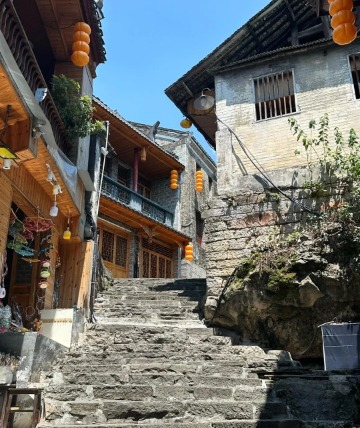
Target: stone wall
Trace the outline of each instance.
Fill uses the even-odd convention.
[[[207,274],[208,296],[218,296],[228,278],[244,257],[248,257],[253,249],[272,234],[280,232],[290,234],[306,223],[307,219],[316,217],[303,208],[308,208],[316,213],[320,213],[340,196],[334,190],[326,192],[319,198],[313,196],[303,186],[309,178],[307,167],[295,169],[285,169],[269,173],[269,176],[279,189],[291,198],[300,202],[299,206],[280,193],[277,189],[265,186],[260,176],[252,175],[243,177],[241,188],[229,189],[228,194],[216,197],[209,201],[208,208],[204,213],[206,220],[207,252],[207,262],[206,266]],[[314,179],[318,171],[313,171]]]

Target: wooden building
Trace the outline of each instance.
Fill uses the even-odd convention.
[[[183,256],[184,248],[191,240],[188,235],[180,231],[178,214],[180,199],[180,186],[176,189],[170,189],[170,175],[172,170],[176,170],[180,181],[184,167],[173,154],[161,148],[151,136],[156,133],[155,127],[146,135],[94,96],[93,101],[95,109],[94,116],[99,120],[109,122],[109,137],[103,148],[103,171],[98,219],[99,247],[104,263],[111,271],[114,277],[153,277],[172,278],[178,275],[180,261]]]
[[[105,61],[105,53],[101,27],[102,12],[95,0],[76,0],[69,2],[65,0],[0,0],[0,189],[0,272],[3,276],[6,293],[3,303],[18,307],[24,321],[32,321],[43,308],[71,308],[75,305],[85,308],[87,304],[93,242],[84,233],[88,214],[85,206],[86,192],[92,192],[94,187],[88,172],[89,140],[91,136],[70,141],[51,94],[51,80],[53,75],[63,75],[78,81],[82,95],[91,95],[92,82],[97,65]],[[77,22],[86,22],[91,29],[89,63],[83,67],[75,66],[71,60],[74,27]],[[72,235],[64,234],[68,227]]]

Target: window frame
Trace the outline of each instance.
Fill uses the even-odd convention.
[[[254,112],[255,122],[261,122],[273,119],[280,118],[299,113],[297,102],[295,75],[293,67],[286,70],[262,75],[252,78],[254,94]],[[260,88],[260,84],[264,86],[265,79],[267,79],[266,85],[272,85],[272,89],[274,88],[274,81],[279,79],[279,75],[283,80],[286,74],[291,75],[292,83],[292,87],[289,87],[288,94],[286,95],[280,96],[280,88],[277,89],[278,93],[278,97],[270,97],[269,100],[260,101],[258,93],[257,84]],[[274,108],[276,114],[270,115],[267,114],[268,110],[266,103],[271,103],[270,109]],[[277,115],[277,110],[280,106],[281,113]],[[261,106],[262,102],[266,105]],[[270,79],[272,83],[268,83]],[[274,89],[271,94],[274,94]]]
[[[355,52],[357,53],[352,53],[347,55],[347,59],[349,68],[350,80],[353,96],[354,100],[360,100],[360,52]],[[357,71],[358,79],[357,85],[358,87],[356,91],[355,85],[355,81],[354,81],[352,68],[351,57],[354,57],[357,56],[359,60],[359,68],[355,71]],[[355,59],[355,63],[356,65],[356,61]]]

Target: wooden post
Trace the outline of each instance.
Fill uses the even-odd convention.
[[[133,174],[133,189],[136,193],[138,189],[138,183],[139,165],[139,149],[135,149],[134,152]]]

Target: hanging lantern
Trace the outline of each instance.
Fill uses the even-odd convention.
[[[178,188],[178,171],[176,170],[171,170],[170,177],[170,188],[174,190]]]
[[[140,151],[140,160],[143,162],[145,162],[147,158],[147,156],[146,147],[142,147],[142,149]]]
[[[203,191],[203,172],[201,170],[197,170],[199,171],[196,171],[196,191],[200,192]]]
[[[180,126],[183,128],[187,129],[191,127],[192,125],[192,123],[190,119],[186,118],[185,118],[180,122]]]
[[[189,244],[185,246],[185,260],[190,261],[194,260],[193,259],[193,246],[191,242]]]
[[[353,7],[353,0],[327,0],[330,5],[329,9],[329,13],[332,17],[331,21],[331,25],[333,29],[333,41],[337,44],[341,45],[345,45],[351,43],[357,36],[357,29],[355,25],[355,21],[356,19],[355,15],[352,11]]]
[[[88,44],[90,43],[90,36],[86,33],[82,31],[75,31],[73,35],[73,42],[76,42],[81,41]]]
[[[74,65],[82,67],[88,64],[89,60],[90,46],[89,48],[91,30],[90,26],[84,22],[79,22],[74,25],[73,43],[72,48],[73,52],[71,56],[71,59]]]
[[[91,33],[91,29],[89,25],[87,23],[83,22],[77,22],[74,27],[74,31],[82,31],[88,34],[89,36]]]
[[[84,52],[80,51],[74,51],[72,55],[71,54],[71,59],[74,65],[81,67],[82,67],[88,64],[89,60],[89,56]]]

